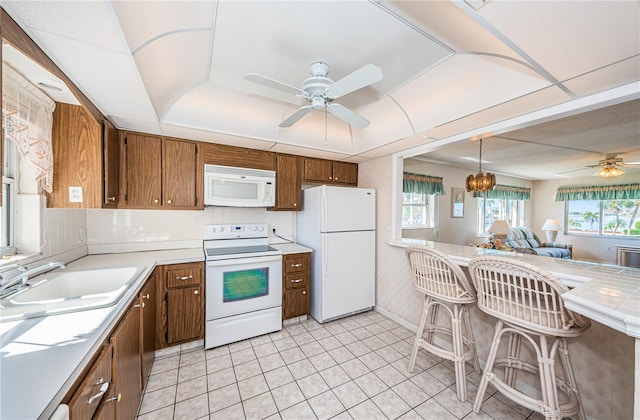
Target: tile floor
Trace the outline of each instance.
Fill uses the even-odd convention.
[[[147,388],[141,403],[138,420],[163,419],[285,419],[426,419],[539,419],[538,414],[513,404],[494,392],[488,392],[479,415],[471,412],[480,376],[470,368],[468,376],[469,401],[463,403],[456,399],[453,365],[420,351],[414,373],[407,372],[408,357],[412,347],[414,333],[375,311],[371,311],[320,325],[313,319],[285,326],[281,331],[204,351],[202,341],[160,350],[156,354]]]

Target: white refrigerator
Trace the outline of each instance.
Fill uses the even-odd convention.
[[[311,316],[320,323],[369,309],[375,305],[375,190],[363,188],[328,186],[324,185],[303,190],[303,210],[297,213],[297,242],[312,249],[312,270],[310,296],[311,308]]]

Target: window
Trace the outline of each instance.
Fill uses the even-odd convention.
[[[602,236],[631,237],[640,237],[640,220],[638,220],[640,205],[640,199],[630,199],[628,200],[574,200],[565,202],[566,213],[565,222],[567,233]]]
[[[523,226],[524,222],[524,209],[523,200],[491,198],[487,198],[477,197],[477,216],[478,236],[488,236],[488,230],[495,220],[506,220],[511,227],[519,226]]]
[[[17,152],[15,144],[2,135],[3,142],[2,167],[2,205],[0,208],[1,217],[0,234],[0,255],[14,254],[13,222],[14,222],[13,212],[15,200],[15,172]]]
[[[415,192],[403,192],[402,215],[402,228],[430,228],[435,227],[434,218],[434,213],[433,209],[434,205],[434,196],[430,194]]]

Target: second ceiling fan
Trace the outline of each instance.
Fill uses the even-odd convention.
[[[311,64],[310,71],[312,76],[303,81],[302,87],[298,88],[256,73],[250,73],[245,75],[246,80],[295,95],[308,101],[311,105],[304,105],[290,115],[278,125],[282,127],[290,127],[312,110],[321,110],[332,114],[356,128],[364,128],[368,126],[369,121],[346,107],[331,101],[374,83],[382,79],[382,72],[380,68],[372,64],[366,65],[335,82],[327,77],[330,67],[324,62],[319,61]]]

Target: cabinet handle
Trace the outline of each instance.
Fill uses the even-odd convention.
[[[296,280],[291,280],[292,283],[298,283],[302,282],[302,279],[294,279]]]
[[[118,393],[118,395],[114,397],[108,399],[104,402],[117,402],[121,401],[122,397],[122,394],[120,393]]]
[[[147,295],[143,295],[141,296],[142,298],[147,300],[150,299],[150,294],[145,294]]]
[[[184,281],[193,279],[193,276],[191,275],[188,276],[176,277],[176,280],[179,280]]]
[[[293,203],[293,206],[296,207],[297,207],[297,203]]]
[[[298,264],[291,264],[291,267],[295,268],[302,267],[302,264],[300,263],[296,263]]]
[[[153,200],[154,204],[158,204],[159,203],[159,199],[157,198]]]
[[[114,202],[116,201],[116,197],[114,196],[110,197],[109,197],[106,199],[110,202]]]
[[[335,177],[334,180],[338,181],[338,177]]]
[[[195,290],[194,293],[194,295],[198,295],[199,294],[199,290]]]
[[[168,203],[169,205],[173,203],[171,199],[168,199],[167,201],[167,205]]]
[[[303,291],[302,294],[305,295],[306,293],[306,291]]]
[[[328,179],[331,180],[332,180],[332,177],[330,175]]]
[[[106,382],[102,384],[102,385],[99,392],[97,394],[90,396],[87,402],[88,405],[92,404],[94,400],[101,398],[107,391],[109,387],[109,382]]]
[[[145,307],[145,303],[143,302],[139,304],[135,304],[134,307],[139,308],[143,308]]]

